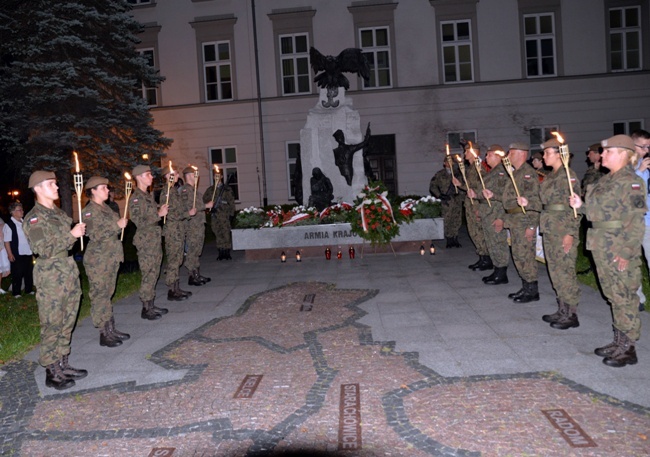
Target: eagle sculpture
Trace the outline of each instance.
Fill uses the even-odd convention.
[[[311,66],[315,73],[322,72],[316,75],[314,80],[320,88],[326,88],[328,101],[322,101],[323,107],[338,107],[339,101],[333,102],[333,100],[338,94],[338,88],[342,87],[349,90],[349,81],[343,74],[344,72],[355,73],[363,78],[366,82],[369,81],[370,71],[369,64],[361,49],[355,48],[347,48],[340,52],[337,57],[331,56],[325,56],[313,47],[310,47],[310,60]]]

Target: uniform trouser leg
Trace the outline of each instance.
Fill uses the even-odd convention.
[[[113,317],[113,307],[111,302],[111,298],[115,292],[117,275],[119,268],[119,263],[110,259],[102,259],[102,262],[95,265],[84,264],[89,282],[89,296],[91,303],[91,316],[93,324],[96,328],[100,328]]]
[[[490,257],[494,266],[498,268],[507,267],[510,259],[510,253],[507,241],[507,232],[504,228],[501,232],[496,232],[491,220],[485,219],[481,220],[487,248]]]
[[[198,269],[200,265],[199,259],[203,249],[205,237],[205,231],[203,225],[200,227],[189,227],[186,238],[187,248],[187,252],[185,257],[184,264],[188,271],[191,272]],[[195,216],[196,217],[203,217],[202,213]]]
[[[624,272],[618,271],[617,264],[613,262],[614,254],[598,250],[591,251],[595,263],[600,283],[603,292],[611,305],[614,327],[627,336],[630,340],[635,341],[640,338],[641,322],[638,309],[639,301],[636,291],[641,283],[642,275],[640,265],[640,257],[632,258]]]
[[[479,256],[489,256],[486,244],[482,226],[478,216],[477,215],[478,208],[477,207],[478,203],[471,204],[468,199],[465,202],[465,211],[468,230],[470,237],[476,248],[476,251]]]
[[[229,221],[229,217],[226,215],[222,216],[218,214],[218,215],[211,217],[211,227],[215,235],[216,243],[216,247],[219,249],[232,249],[231,234],[231,229]]]
[[[78,268],[73,257],[59,259],[39,260],[34,270],[35,284],[37,288],[36,297],[38,305],[41,337],[39,363],[43,366],[51,365],[70,353],[70,346],[71,336],[76,320],[80,302],[81,292]]]
[[[523,281],[530,283],[538,280],[538,268],[536,259],[536,239],[534,236],[532,241],[528,241],[525,236],[526,227],[515,224],[511,224],[510,228],[512,258],[518,273]]]
[[[562,245],[564,235],[553,232],[545,232],[542,237],[543,241],[545,259],[551,282],[559,300],[568,305],[573,306],[577,306],[579,302],[581,292],[578,281],[576,271],[576,267],[577,249],[579,241],[575,237],[571,248],[568,253],[565,253]]]
[[[136,246],[138,250],[138,260],[141,273],[141,285],[139,291],[139,297],[143,302],[155,299],[155,288],[160,272],[160,268],[162,260],[162,249],[160,243],[160,238],[156,237],[145,244],[140,244]]]
[[[442,204],[441,213],[444,223],[444,234],[446,238],[450,238],[457,237],[462,223],[462,205],[454,203],[453,199],[446,203]]]
[[[179,280],[179,273],[180,267],[183,261],[184,245],[185,237],[184,235],[185,231],[178,228],[167,231],[165,235],[165,252],[166,258],[165,281],[168,286],[172,286],[175,282]]]

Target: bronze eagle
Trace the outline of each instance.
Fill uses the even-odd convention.
[[[320,88],[326,88],[330,90],[338,89],[338,87],[344,87],[347,91],[349,88],[349,80],[342,74],[345,72],[355,73],[360,76],[367,82],[370,76],[370,69],[369,64],[361,49],[355,48],[347,48],[340,52],[336,57],[322,54],[312,46],[310,49],[310,60],[311,66],[315,73],[322,72],[316,75],[314,80]]]

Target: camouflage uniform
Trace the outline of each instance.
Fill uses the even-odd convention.
[[[586,246],[591,252],[596,265],[599,280],[603,293],[611,305],[615,329],[621,332],[634,342],[640,338],[639,299],[636,292],[641,283],[641,245],[645,230],[644,215],[647,210],[644,182],[635,173],[632,166],[628,165],[618,171],[602,176],[598,182],[587,189],[584,212],[593,227],[588,229]],[[624,271],[618,271],[617,264],[613,260],[616,255],[630,262]]]
[[[468,230],[470,237],[475,245],[477,255],[482,257],[489,256],[482,225],[479,214],[478,202],[475,200],[473,201],[467,196],[464,201],[464,206]],[[482,192],[482,185],[475,165],[472,163],[467,166],[465,171],[468,185],[472,189],[478,194]]]
[[[450,239],[452,244],[457,241],[458,233],[462,224],[462,203],[464,198],[463,194],[457,192],[452,183],[451,171],[447,168],[443,168],[434,175],[430,182],[429,190],[430,194],[442,201],[441,207],[444,226],[444,235],[449,245]]]
[[[540,186],[540,196],[543,208],[540,218],[540,231],[543,240],[544,254],[550,278],[557,297],[558,305],[558,312],[554,315],[545,316],[544,320],[551,323],[554,328],[564,329],[578,326],[576,312],[581,292],[576,273],[576,262],[579,242],[580,214],[576,219],[573,209],[569,206],[568,201],[570,194],[565,170],[561,167],[556,171],[549,172]],[[579,182],[574,171],[570,169],[570,174],[573,193],[579,195],[581,190]],[[568,253],[564,253],[563,238],[567,235],[571,235],[574,240]]]
[[[205,224],[206,220],[204,211],[197,207],[197,214],[189,218],[186,222],[186,237],[187,251],[184,263],[185,267],[191,272],[199,269],[200,265],[199,257],[200,257],[203,249],[205,236]],[[181,189],[181,197],[185,199],[187,209],[192,208],[194,204],[194,187],[186,183]],[[203,200],[203,194],[197,190],[196,193],[196,203],[200,205]]]
[[[143,191],[136,187],[133,191],[129,201],[129,208],[131,220],[136,225],[136,232],[132,244],[137,248],[139,265],[142,276],[139,297],[144,302],[155,300],[155,288],[159,276],[162,259],[161,230],[159,223],[158,206],[152,194]]]
[[[583,178],[581,186],[583,191],[582,196],[586,192],[587,186],[594,184],[603,176],[606,174],[601,171],[603,167],[597,169],[593,166],[587,167],[587,169]]]
[[[57,207],[50,209],[37,202],[32,210],[25,216],[23,228],[33,253],[38,255],[34,268],[34,281],[36,288],[36,299],[38,304],[41,336],[39,363],[44,366],[52,365],[70,354],[71,336],[76,320],[80,302],[81,292],[78,267],[74,260],[68,253],[77,239],[70,233],[72,219]]]
[[[498,201],[491,199],[491,207],[487,202],[480,191],[477,198],[479,202],[479,214],[485,238],[487,248],[495,268],[500,268],[507,267],[510,259],[510,254],[507,239],[507,231],[496,232],[493,222],[498,219],[505,220],[505,212],[502,204]],[[495,196],[502,194],[505,186],[509,185],[509,178],[502,164],[500,163],[484,175],[484,181],[486,188],[493,192]]]
[[[116,285],[116,280],[120,264],[124,259],[123,248],[118,236],[121,230],[118,226],[119,215],[112,210],[107,204],[100,205],[90,200],[83,211],[83,220],[86,224],[86,235],[90,240],[85,251],[83,262],[89,282],[89,295],[91,302],[91,314],[93,325],[101,329],[113,316],[113,309],[111,301]]]
[[[211,213],[211,227],[216,239],[216,245],[219,250],[229,250],[232,248],[231,233],[231,225],[230,220],[235,212],[235,201],[234,194],[231,188],[227,184],[222,196],[221,202],[218,208],[215,207]],[[208,188],[203,196],[204,203],[210,202],[214,189],[214,185]],[[216,201],[223,185],[220,183],[214,196]]]
[[[183,262],[185,238],[186,234],[186,225],[190,217],[188,213],[189,209],[187,206],[187,190],[172,186],[169,190],[169,210],[163,228],[163,235],[165,239],[165,250],[166,260],[165,279],[166,285],[170,288],[174,288],[175,283],[179,280],[179,270]],[[165,186],[161,192],[160,201],[167,201],[168,186]]]

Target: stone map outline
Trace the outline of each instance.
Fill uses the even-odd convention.
[[[164,437],[200,432],[211,432],[214,440],[252,441],[246,452],[246,456],[263,455],[272,451],[284,437],[296,429],[323,406],[326,392],[334,387],[333,383],[338,371],[328,366],[317,335],[351,326],[356,329],[360,346],[380,346],[379,354],[389,357],[402,357],[406,365],[422,375],[424,379],[387,392],[382,397],[382,405],[388,425],[402,439],[420,450],[433,456],[473,457],[482,455],[480,451],[471,451],[445,445],[428,436],[412,424],[404,409],[404,399],[415,392],[437,386],[488,381],[531,379],[551,380],[610,405],[644,416],[650,416],[650,408],[614,398],[570,380],[555,372],[536,372],[458,377],[444,377],[418,362],[418,352],[395,352],[395,341],[374,341],[370,326],[356,322],[368,313],[358,306],[376,296],[381,292],[376,289],[337,289],[335,284],[319,282],[294,282],[260,292],[250,296],[234,314],[213,319],[153,353],[149,360],[169,370],[188,370],[183,379],[137,386],[133,381],[67,393],[55,394],[41,397],[33,375],[37,363],[23,360],[5,366],[6,373],[0,380],[0,455],[18,455],[25,440],[49,440],[65,442],[108,440],[124,438],[141,438]],[[115,430],[71,431],[28,430],[27,426],[37,404],[41,402],[67,398],[112,390],[118,393],[148,391],[196,381],[209,364],[180,364],[164,356],[191,340],[207,343],[217,343],[247,341],[256,343],[270,350],[283,354],[309,349],[317,379],[309,389],[304,404],[269,430],[253,429],[233,429],[229,418],[207,420],[180,426],[149,428],[127,428]],[[286,348],[260,337],[248,336],[237,338],[212,338],[204,336],[203,332],[221,321],[243,316],[258,299],[269,293],[303,285],[321,285],[334,292],[366,292],[361,297],[341,306],[353,312],[340,323],[304,332],[305,343]]]

